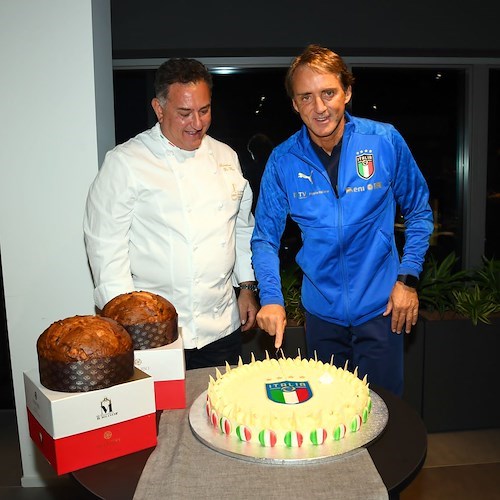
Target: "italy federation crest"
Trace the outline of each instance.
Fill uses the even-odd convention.
[[[372,150],[364,150],[356,153],[356,166],[358,174],[361,178],[366,180],[372,177],[375,171],[373,153],[372,155]]]
[[[306,381],[297,382],[291,381],[282,381],[274,383],[266,383],[266,389],[268,398],[274,402],[284,404],[297,404],[302,403],[310,399],[313,395],[309,383]]]

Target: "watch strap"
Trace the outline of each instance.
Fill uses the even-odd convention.
[[[417,289],[417,288],[419,284],[419,280],[416,276],[408,274],[401,274],[397,276],[397,281],[398,281],[404,284],[409,287]]]
[[[239,285],[240,289],[242,289],[249,290],[253,292],[257,292],[258,291],[258,287],[257,284],[252,284],[242,283]]]

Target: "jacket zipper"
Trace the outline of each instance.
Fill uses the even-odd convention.
[[[339,248],[339,255],[340,269],[342,280],[344,302],[345,318],[350,325],[350,315],[348,281],[348,277],[345,262],[344,242],[343,231],[343,217],[342,204],[339,196],[338,195],[338,185],[341,180],[341,168],[345,152],[349,146],[350,138],[350,134],[347,135],[347,142],[344,142],[339,159],[336,190],[338,207],[338,226]],[[345,129],[344,133],[343,142],[346,138]]]

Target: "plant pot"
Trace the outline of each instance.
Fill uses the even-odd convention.
[[[421,417],[422,413],[423,384],[424,350],[425,324],[420,318],[416,325],[411,329],[411,333],[404,336],[404,390],[402,399],[406,401]]]
[[[493,318],[490,325],[482,323],[475,326],[467,319],[441,319],[435,320],[420,318],[424,328],[422,404],[422,417],[429,432],[438,432],[500,427],[500,402],[498,396],[497,361],[500,350],[500,318]]]

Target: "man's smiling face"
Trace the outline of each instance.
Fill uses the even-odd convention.
[[[165,100],[153,99],[152,104],[158,119],[163,135],[173,144],[183,150],[192,151],[200,147],[202,141],[211,123],[211,93],[206,81],[184,83],[175,83],[170,86]]]
[[[294,93],[293,102],[294,109],[299,113],[302,120],[308,129],[312,140],[326,151],[330,153],[343,135],[345,107],[351,97],[351,87],[344,91],[339,78],[336,74],[318,71],[306,65],[298,67],[293,77],[293,89]]]

